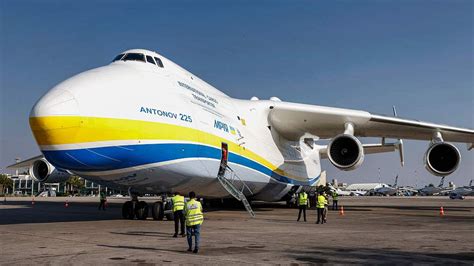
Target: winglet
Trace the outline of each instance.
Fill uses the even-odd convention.
[[[472,150],[474,147],[474,143],[467,143],[467,147],[468,151]]]

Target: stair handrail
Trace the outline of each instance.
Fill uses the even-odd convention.
[[[242,188],[240,190],[241,193],[244,193],[244,190],[247,189],[252,196],[253,194],[253,193],[251,189],[248,186],[233,170],[230,166],[226,165],[226,171],[224,172],[227,172],[227,169],[230,170],[231,176],[232,174],[232,179],[230,180],[238,180],[241,184]],[[232,184],[234,185],[233,181]],[[225,173],[224,174],[225,176]]]

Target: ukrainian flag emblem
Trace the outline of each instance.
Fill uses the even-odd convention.
[[[234,128],[231,126],[229,126],[230,130],[230,133],[234,135],[236,134],[236,132],[235,128]]]

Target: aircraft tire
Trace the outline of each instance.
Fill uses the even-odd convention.
[[[149,210],[148,204],[146,202],[142,201],[141,201],[137,203],[135,209],[135,216],[140,220],[146,220],[148,216]]]
[[[164,212],[163,203],[159,201],[156,201],[152,206],[152,216],[154,220],[159,220],[159,221],[163,220],[164,216]]]
[[[170,221],[173,221],[174,220],[174,216],[173,212],[169,212],[165,214],[166,219]],[[171,204],[172,203],[168,202],[164,205],[164,210],[171,210]]]
[[[131,201],[127,201],[123,204],[122,209],[122,217],[125,219],[134,219],[134,218],[133,203]]]

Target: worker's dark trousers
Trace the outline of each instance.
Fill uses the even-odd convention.
[[[319,223],[321,222],[322,224],[323,220],[324,208],[317,208],[317,222],[315,223]]]
[[[300,205],[299,208],[299,212],[297,221],[299,221],[301,216],[302,211],[303,213],[304,220],[306,223],[306,205]]]
[[[184,228],[185,226],[184,221],[184,217],[183,210],[179,210],[174,212],[174,215],[175,231],[176,236],[178,233],[179,223],[181,223],[181,228],[180,226],[181,232],[181,234],[185,234],[185,230]]]
[[[334,210],[338,210],[338,200],[333,200],[332,209]]]
[[[100,203],[98,209],[101,210],[101,209],[105,210],[105,204],[106,200],[100,200]]]

